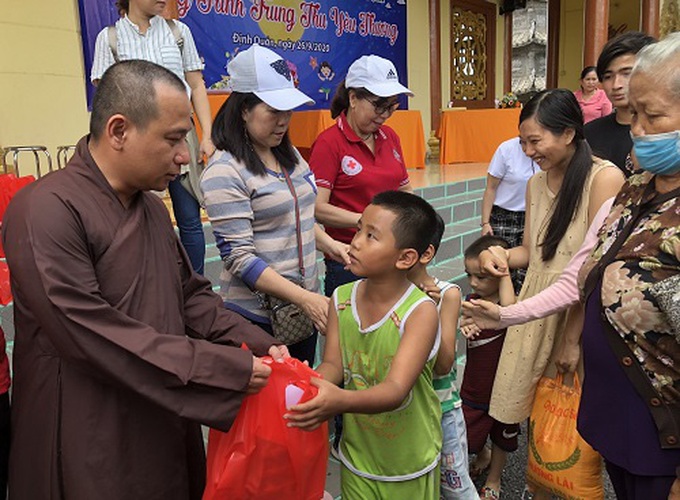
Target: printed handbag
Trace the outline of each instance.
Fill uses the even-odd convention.
[[[281,341],[286,345],[291,345],[306,339],[313,335],[314,331],[314,325],[311,319],[296,305],[282,299],[269,295],[257,293],[258,298],[263,308],[268,312],[274,337]]]

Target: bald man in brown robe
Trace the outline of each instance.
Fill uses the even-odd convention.
[[[150,190],[163,190],[189,157],[184,138],[191,127],[191,107],[182,82],[165,69],[145,61],[127,61],[114,66],[103,76],[94,100],[89,135],[78,142],[77,151],[65,169],[49,175],[19,192],[6,211],[2,236],[11,273],[15,317],[14,378],[9,492],[13,500],[102,500],[201,499],[205,478],[205,458],[200,424],[228,431],[245,395],[265,386],[270,369],[253,355],[287,356],[273,338],[224,307],[208,281],[193,273],[190,263],[175,234],[165,206]],[[245,342],[253,353],[239,347]]]

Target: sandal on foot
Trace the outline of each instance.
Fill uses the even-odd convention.
[[[500,496],[500,491],[487,486],[483,486],[479,491],[480,499],[485,500],[499,500]]]
[[[488,464],[484,467],[480,467],[475,464],[474,465],[474,462],[469,465],[469,475],[471,479],[476,479],[486,473],[490,467],[490,463]]]
[[[490,467],[491,461],[491,457],[489,454],[489,460],[483,467],[477,464],[477,457],[469,465],[469,474],[472,479],[476,479],[486,472],[487,472]]]

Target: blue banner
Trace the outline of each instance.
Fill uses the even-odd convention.
[[[90,81],[91,68],[93,63],[95,43],[98,33],[105,27],[114,24],[119,18],[118,10],[115,4],[115,0],[79,0],[79,9],[83,50],[85,70],[86,90],[88,109],[90,108],[92,96],[94,92],[94,87]]]
[[[204,78],[209,89],[229,89],[229,76],[226,69],[227,64],[237,53],[254,43],[269,47],[286,59],[299,88],[317,102],[313,108],[328,108],[337,84],[344,78],[350,64],[363,54],[376,54],[390,59],[396,66],[401,82],[406,84],[406,0],[321,0],[317,1],[283,0],[178,0],[179,16],[191,29],[200,53],[205,62]]]
[[[190,27],[200,54],[205,60],[204,76],[207,88],[229,90],[229,78],[226,68],[227,64],[238,52],[257,42],[279,53],[287,62],[299,88],[315,100],[316,104],[310,108],[328,108],[337,84],[343,79],[350,64],[361,55],[376,54],[391,60],[397,68],[400,82],[407,85],[406,48],[406,0],[323,0],[315,1],[293,0],[178,0],[179,18]],[[114,0],[79,0],[86,71],[88,82],[96,36],[101,29],[115,21]],[[408,100],[402,99],[402,108],[406,107]]]

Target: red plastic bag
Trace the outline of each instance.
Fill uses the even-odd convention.
[[[8,205],[13,196],[22,188],[35,180],[34,176],[27,176],[18,178],[12,174],[4,174],[0,176],[0,222],[1,222]],[[4,257],[4,251],[2,246],[2,242],[0,237],[0,257]]]
[[[7,265],[5,261],[0,261],[0,305],[5,305],[9,304],[12,300],[12,296],[10,284],[10,277],[9,270]]]
[[[286,392],[289,385],[296,386],[288,391],[290,397],[294,393],[301,394],[300,402],[308,401],[318,394],[318,389],[310,384],[310,379],[319,375],[306,365],[294,358],[286,358],[283,363],[274,362],[270,356],[261,358],[273,369],[267,384],[257,395],[246,396],[235,421],[228,433],[210,429],[207,459],[207,480],[203,500],[267,500],[320,500],[324,494],[328,456],[328,423],[311,432],[287,427],[283,416],[286,412]]]

